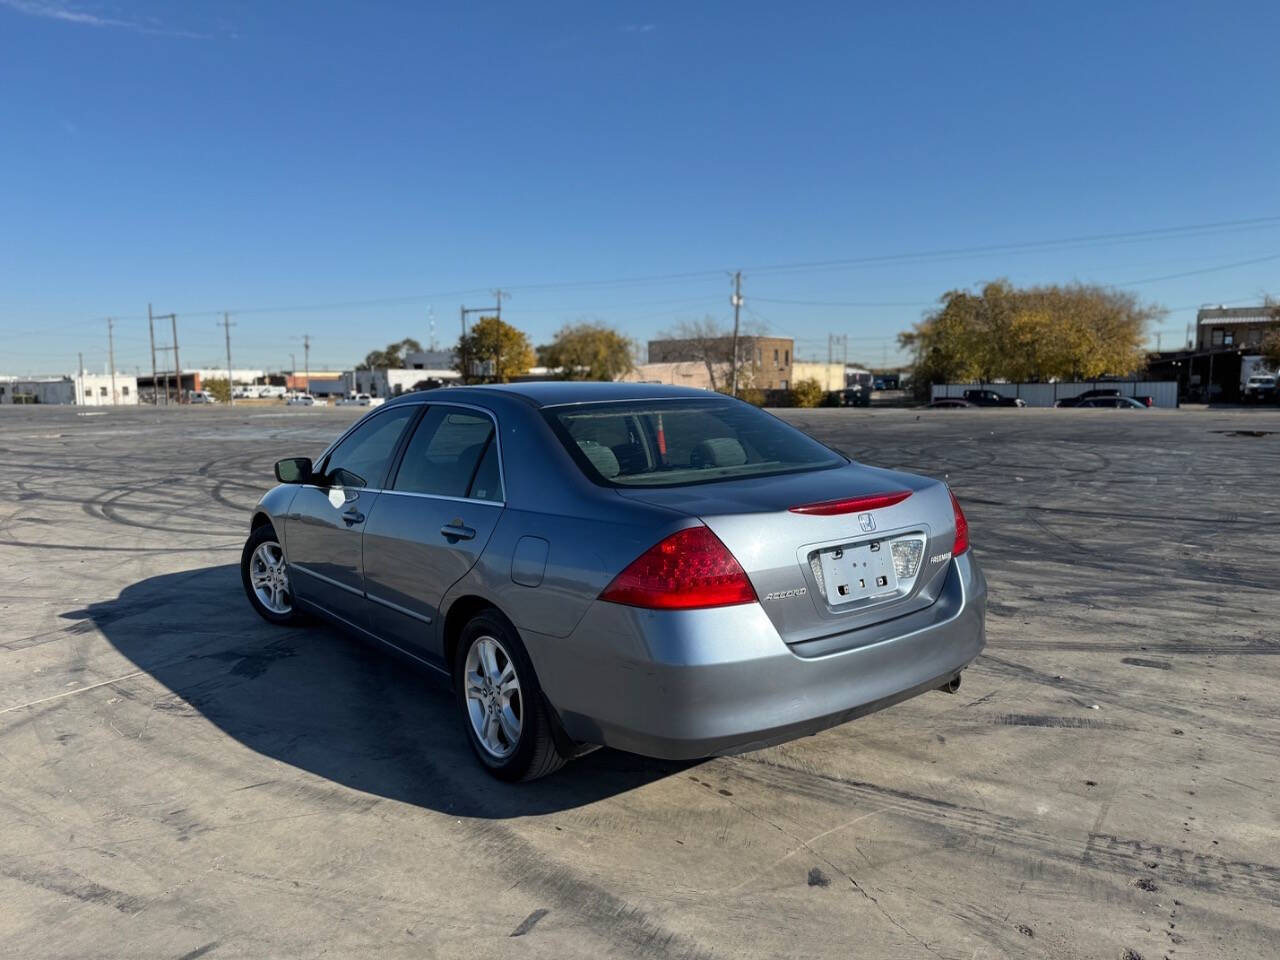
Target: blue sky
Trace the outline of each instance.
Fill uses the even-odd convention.
[[[456,340],[459,304],[482,305],[494,286],[511,290],[503,315],[542,343],[564,322],[599,318],[642,340],[684,318],[730,315],[728,271],[742,268],[749,319],[797,340],[797,354],[825,357],[828,333],[848,335],[850,358],[875,363],[898,356],[892,339],[945,290],[1005,276],[1017,283],[1081,281],[1123,284],[1170,308],[1163,343],[1179,340],[1198,303],[1246,301],[1280,289],[1280,106],[1274,49],[1280,15],[1276,3],[879,4],[647,3],[456,4],[0,0],[0,373],[71,371],[81,350],[90,369],[106,364],[106,316],[116,316],[118,366],[149,368],[145,307],[178,312],[184,365],[222,364],[221,310],[232,311],[235,365],[284,367],[309,333],[313,367],[345,365],[406,334],[428,341],[430,310],[442,345]],[[1038,247],[1022,243],[1230,222],[1235,226]],[[1013,249],[884,260],[872,258],[1003,245]]]

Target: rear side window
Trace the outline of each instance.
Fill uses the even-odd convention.
[[[493,422],[487,415],[441,406],[431,406],[420,422],[407,446],[392,488],[397,491],[442,496],[500,501],[502,496],[498,467],[498,454]]]
[[[735,400],[718,398],[590,404],[546,408],[545,416],[578,465],[594,482],[625,486],[675,486],[729,479],[834,468],[847,463],[845,458],[792,427],[754,407]]]

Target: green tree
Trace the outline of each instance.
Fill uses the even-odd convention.
[[[406,353],[418,352],[422,350],[420,342],[413,338],[405,338],[399,341],[388,345],[385,349],[373,351],[367,354],[360,367],[364,369],[386,369],[403,367],[405,361],[404,357]]]
[[[1004,380],[1092,379],[1105,374],[1125,375],[1142,367],[1144,332],[1149,322],[1165,313],[1161,307],[1142,303],[1135,294],[1102,287],[1077,284],[1015,288],[1004,279],[987,284],[978,293],[952,290],[943,295],[937,308],[912,329],[899,335],[899,344],[913,353],[912,380],[917,390],[928,391],[929,383]]]
[[[524,333],[494,316],[480,318],[458,342],[456,367],[466,380],[477,376],[476,370],[489,370],[488,377],[499,382],[507,382],[511,377],[523,375],[535,364],[534,351]]]
[[[540,364],[560,369],[562,379],[587,380],[615,380],[633,369],[632,342],[616,330],[600,323],[585,322],[561,327],[551,344],[538,348],[538,359]]]
[[[202,380],[202,388],[220,403],[229,403],[231,399],[231,389],[229,380],[225,378],[212,378]]]
[[[807,378],[795,382],[791,390],[791,397],[792,405],[796,407],[818,407],[822,402],[825,393],[817,379]]]

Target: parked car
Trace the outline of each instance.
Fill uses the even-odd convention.
[[[1054,407],[1073,407],[1082,405],[1086,401],[1097,398],[1108,398],[1125,396],[1119,388],[1096,388],[1084,392],[1074,397],[1063,398],[1055,402]],[[1154,405],[1154,397],[1142,395],[1133,398],[1146,408]]]
[[[1250,403],[1276,402],[1277,398],[1277,377],[1273,374],[1256,374],[1249,377],[1242,394],[1243,402]]]
[[[317,405],[317,400],[312,395],[305,393],[301,393],[288,397],[286,401],[287,405],[300,406],[312,406]]]
[[[377,398],[365,393],[352,393],[335,399],[335,406],[362,406],[367,407],[380,405],[385,402],[385,398]]]
[[[192,404],[216,404],[219,402],[210,392],[202,390],[193,390],[189,392],[189,402]]]
[[[973,388],[965,390],[962,397],[974,406],[999,406],[1026,407],[1025,401],[1020,398],[1005,396],[994,390]]]
[[[814,732],[933,689],[951,689],[984,645],[985,580],[969,548],[969,526],[953,493],[939,480],[861,465],[743,401],[692,389],[619,383],[536,382],[404,395],[372,410],[314,460],[299,456],[276,463],[277,485],[255,506],[241,564],[243,586],[254,609],[270,623],[293,624],[303,612],[317,613],[450,678],[460,721],[479,764],[502,780],[534,779],[598,744],[663,758],[692,758],[753,748]]]
[[[1147,409],[1147,405],[1133,398],[1121,396],[1095,397],[1086,399],[1076,404],[1075,407],[1097,409],[1101,408],[1118,409]]]
[[[871,387],[867,385],[856,384],[843,390],[833,391],[836,406],[869,406],[871,399]]]
[[[977,405],[961,398],[939,398],[926,405],[928,409],[943,409],[972,408]]]
[[[282,398],[286,396],[287,392],[285,386],[273,385],[264,385],[257,388],[257,396],[260,398]]]

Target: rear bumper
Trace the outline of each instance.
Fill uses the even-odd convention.
[[[891,705],[945,683],[976,658],[985,643],[985,580],[969,552],[953,560],[944,597],[928,610],[899,618],[900,632],[877,630],[878,641],[820,656],[800,656],[784,643],[759,604],[693,611],[650,611],[596,602],[570,637],[526,636],[526,641],[544,690],[570,738],[661,758],[686,759],[752,749],[820,730]]]

